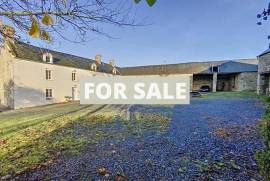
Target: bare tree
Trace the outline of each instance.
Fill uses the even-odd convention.
[[[257,16],[258,20],[257,25],[262,25],[264,21],[267,21],[269,19],[270,15],[270,3],[268,3],[268,7],[263,9],[263,10],[262,12],[257,14]],[[270,40],[270,35],[268,35],[268,40]],[[269,47],[270,49],[270,45],[269,43]]]
[[[1,35],[9,36],[4,32],[5,26],[1,22],[9,23],[22,33],[27,34],[34,38],[40,38],[51,42],[51,38],[56,34],[67,40],[78,41],[83,41],[89,31],[107,36],[111,35],[107,32],[102,30],[101,27],[108,25],[123,26],[137,26],[142,24],[135,22],[135,18],[131,12],[131,9],[134,3],[130,0],[56,0],[0,0],[0,31]],[[146,0],[150,7],[157,1],[155,0]],[[72,32],[73,37],[71,38],[66,36],[66,31]],[[134,0],[135,3],[139,3],[141,0]]]

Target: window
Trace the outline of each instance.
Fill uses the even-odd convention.
[[[72,72],[72,81],[76,81],[76,72]]]
[[[50,63],[50,56],[47,55],[46,58],[46,63]]]
[[[51,100],[53,97],[53,93],[52,89],[46,89],[46,100]]]
[[[93,71],[97,71],[97,66],[94,62],[91,66],[91,70]]]
[[[51,70],[46,70],[46,80],[52,80],[52,74]]]
[[[53,63],[53,58],[51,53],[44,53],[43,56],[43,61],[47,63]]]
[[[113,68],[112,73],[114,75],[118,74],[117,73],[117,69],[115,68]]]

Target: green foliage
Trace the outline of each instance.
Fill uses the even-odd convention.
[[[31,26],[29,30],[29,35],[34,38],[39,38],[40,36],[40,27],[37,19],[33,18],[32,17],[32,22]]]
[[[270,150],[263,150],[265,151],[260,151],[256,153],[256,159],[259,165],[260,169],[260,171],[262,175],[265,179],[267,181],[269,181],[270,179]]]
[[[214,92],[207,93],[203,93],[203,98],[209,98],[207,99],[216,98],[248,98],[246,97],[255,98],[259,98],[259,97],[256,93],[255,91],[247,91],[233,92],[229,91],[231,92],[218,92],[212,93]]]
[[[155,4],[156,0],[147,0],[147,2],[149,6],[153,6]]]
[[[265,149],[256,153],[256,158],[259,165],[261,174],[262,174],[266,181],[270,181],[270,108],[268,105],[268,107],[264,115],[263,116],[263,121],[260,125],[262,137],[264,138],[265,148]],[[267,102],[269,104],[269,99],[265,99]]]
[[[42,31],[41,36],[42,39],[50,42],[51,40],[51,38],[48,32],[46,31]]]
[[[42,19],[42,23],[47,26],[52,25],[53,24],[53,20],[51,16],[47,13],[45,13]]]
[[[156,3],[156,0],[146,0],[147,4],[151,7]],[[137,5],[140,1],[141,3],[141,0],[134,0]]]
[[[34,38],[40,38],[42,39],[50,42],[51,40],[51,38],[48,32],[44,30],[41,30],[40,24],[39,23],[37,19],[36,18],[32,18],[32,22],[31,26],[29,30],[29,35]],[[53,20],[51,16],[47,13],[45,13],[44,17],[42,19],[42,23],[47,26],[51,25],[53,24]]]

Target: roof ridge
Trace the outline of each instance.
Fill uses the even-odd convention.
[[[48,48],[44,48],[36,45],[33,45],[29,43],[27,43],[17,40],[16,42],[20,44],[23,44],[30,47],[31,46],[36,48],[41,49],[47,50],[55,53],[63,54],[74,57],[82,59],[90,60],[91,61],[96,61],[93,59],[84,57],[77,55],[67,53],[53,50]],[[102,63],[109,65],[109,64],[102,61]]]
[[[66,53],[57,51],[47,48],[45,48],[20,41],[16,41],[11,47],[15,56],[22,59],[26,60],[39,62],[43,62],[42,55],[43,53],[48,52],[52,53],[53,55],[54,60],[54,64],[59,65],[67,66],[81,69],[90,70],[91,70],[91,63],[95,63],[95,60],[88,58],[83,57],[76,55]],[[98,72],[110,73],[111,75],[113,67],[109,64],[102,61],[98,69]]]

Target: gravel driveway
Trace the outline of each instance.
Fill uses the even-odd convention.
[[[127,178],[129,180],[252,180],[261,180],[254,156],[255,151],[263,148],[263,143],[259,136],[256,126],[264,110],[264,106],[259,100],[253,99],[239,99],[201,99],[193,100],[190,105],[181,105],[171,108],[155,107],[151,108],[142,106],[132,106],[131,111],[153,112],[172,111],[172,117],[166,131],[160,132],[145,129],[142,134],[129,134],[125,136],[119,136],[122,130],[121,123],[115,122],[101,128],[105,131],[109,131],[114,130],[114,136],[95,144],[88,145],[84,151],[78,156],[60,158],[59,161],[52,165],[20,176],[20,179],[35,180],[39,179],[68,180],[119,180]],[[99,174],[97,168],[103,168],[106,174]]]

